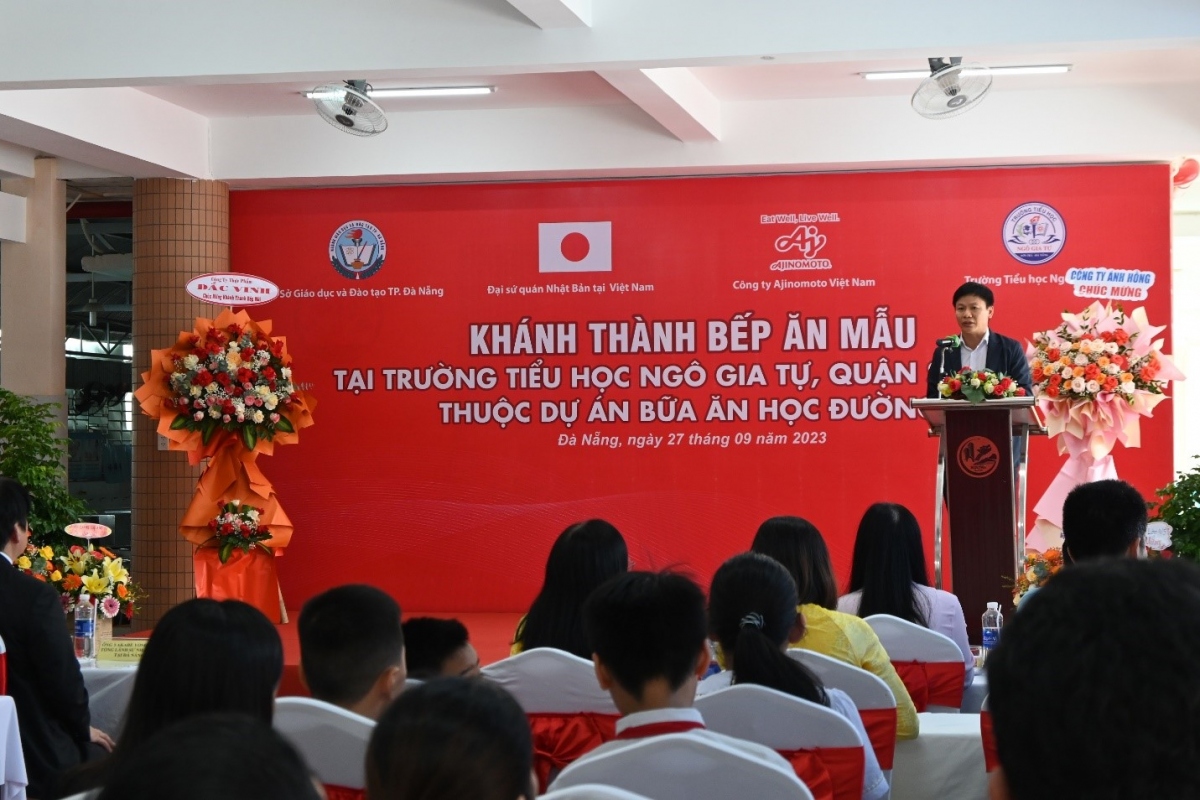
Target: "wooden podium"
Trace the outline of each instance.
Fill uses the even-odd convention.
[[[1047,433],[1037,415],[1033,397],[988,400],[974,405],[964,400],[918,399],[911,403],[929,424],[930,435],[939,437],[935,498],[934,554],[936,588],[943,588],[943,499],[949,508],[954,591],[962,604],[971,643],[981,642],[981,617],[988,601],[1000,601],[1002,611],[1011,611],[1011,586],[1024,560],[1027,493],[1028,437]]]

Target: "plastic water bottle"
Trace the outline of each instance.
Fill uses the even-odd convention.
[[[990,652],[998,645],[1003,622],[1003,616],[998,602],[988,602],[986,610],[982,618],[982,647],[981,651],[985,665]]]
[[[95,632],[96,608],[89,593],[83,592],[78,598],[75,606],[74,617],[74,645],[77,658],[81,661],[89,661],[95,659]]]

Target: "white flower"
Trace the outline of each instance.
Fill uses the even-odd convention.
[[[272,394],[265,397],[265,405],[268,410],[274,410],[277,406],[279,401],[277,395]]]
[[[1082,377],[1076,377],[1071,382],[1071,391],[1078,393],[1082,393],[1086,387],[1086,383]]]
[[[1120,367],[1115,364],[1109,364],[1104,370],[1110,375],[1116,375],[1120,373]]]
[[[194,397],[198,397],[203,393],[201,387],[193,385],[189,390],[190,396]]]
[[[259,518],[259,513],[257,509],[253,508],[249,508],[246,512],[246,516],[251,520],[257,522]]]
[[[221,413],[220,409],[214,407],[208,410],[208,414],[211,418],[218,419],[221,417]]]
[[[1120,347],[1116,342],[1108,342],[1105,346],[1105,350],[1110,354],[1118,354]]]
[[[199,359],[194,355],[189,355],[184,357],[182,363],[185,368],[189,370],[195,370],[199,363]]]
[[[995,384],[989,381],[983,385],[983,389],[986,394],[992,394],[995,388]]]
[[[1090,394],[1097,394],[1100,390],[1100,385],[1097,381],[1093,380],[1086,383],[1086,392]]]
[[[1133,394],[1136,388],[1134,382],[1130,381],[1123,381],[1119,386],[1119,391],[1125,394]]]
[[[255,390],[256,394],[264,398],[271,394],[271,391],[269,387],[264,385],[265,386],[258,386]]]
[[[204,387],[204,392],[211,394],[220,391],[218,386],[215,382],[211,382]]]
[[[1080,366],[1086,366],[1089,362],[1089,358],[1085,355],[1081,354],[1076,356],[1074,360],[1075,365]]]
[[[976,388],[980,387],[982,383],[979,378],[972,378],[969,384],[971,387]]]
[[[253,421],[257,424],[263,423],[265,417],[262,411],[258,410],[253,412]]]
[[[281,367],[280,373],[283,379],[286,380],[291,379],[292,371],[290,367]]]

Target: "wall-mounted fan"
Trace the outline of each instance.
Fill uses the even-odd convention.
[[[986,66],[979,64],[962,64],[960,57],[946,58],[929,58],[931,76],[924,79],[912,96],[911,105],[918,114],[929,119],[946,119],[962,114],[978,105],[990,90],[992,83],[991,71]]]
[[[356,136],[374,136],[386,130],[388,123],[387,118],[382,110],[368,95],[370,87],[365,80],[351,80],[340,86],[332,84],[318,87],[311,92],[310,96],[321,116],[334,127]]]

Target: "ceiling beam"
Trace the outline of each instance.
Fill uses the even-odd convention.
[[[684,142],[712,141],[720,139],[721,103],[688,68],[668,68],[599,72],[602,77],[643,110],[675,137]]]
[[[510,4],[542,29],[581,27],[590,27],[592,23],[592,0],[507,0]]]

